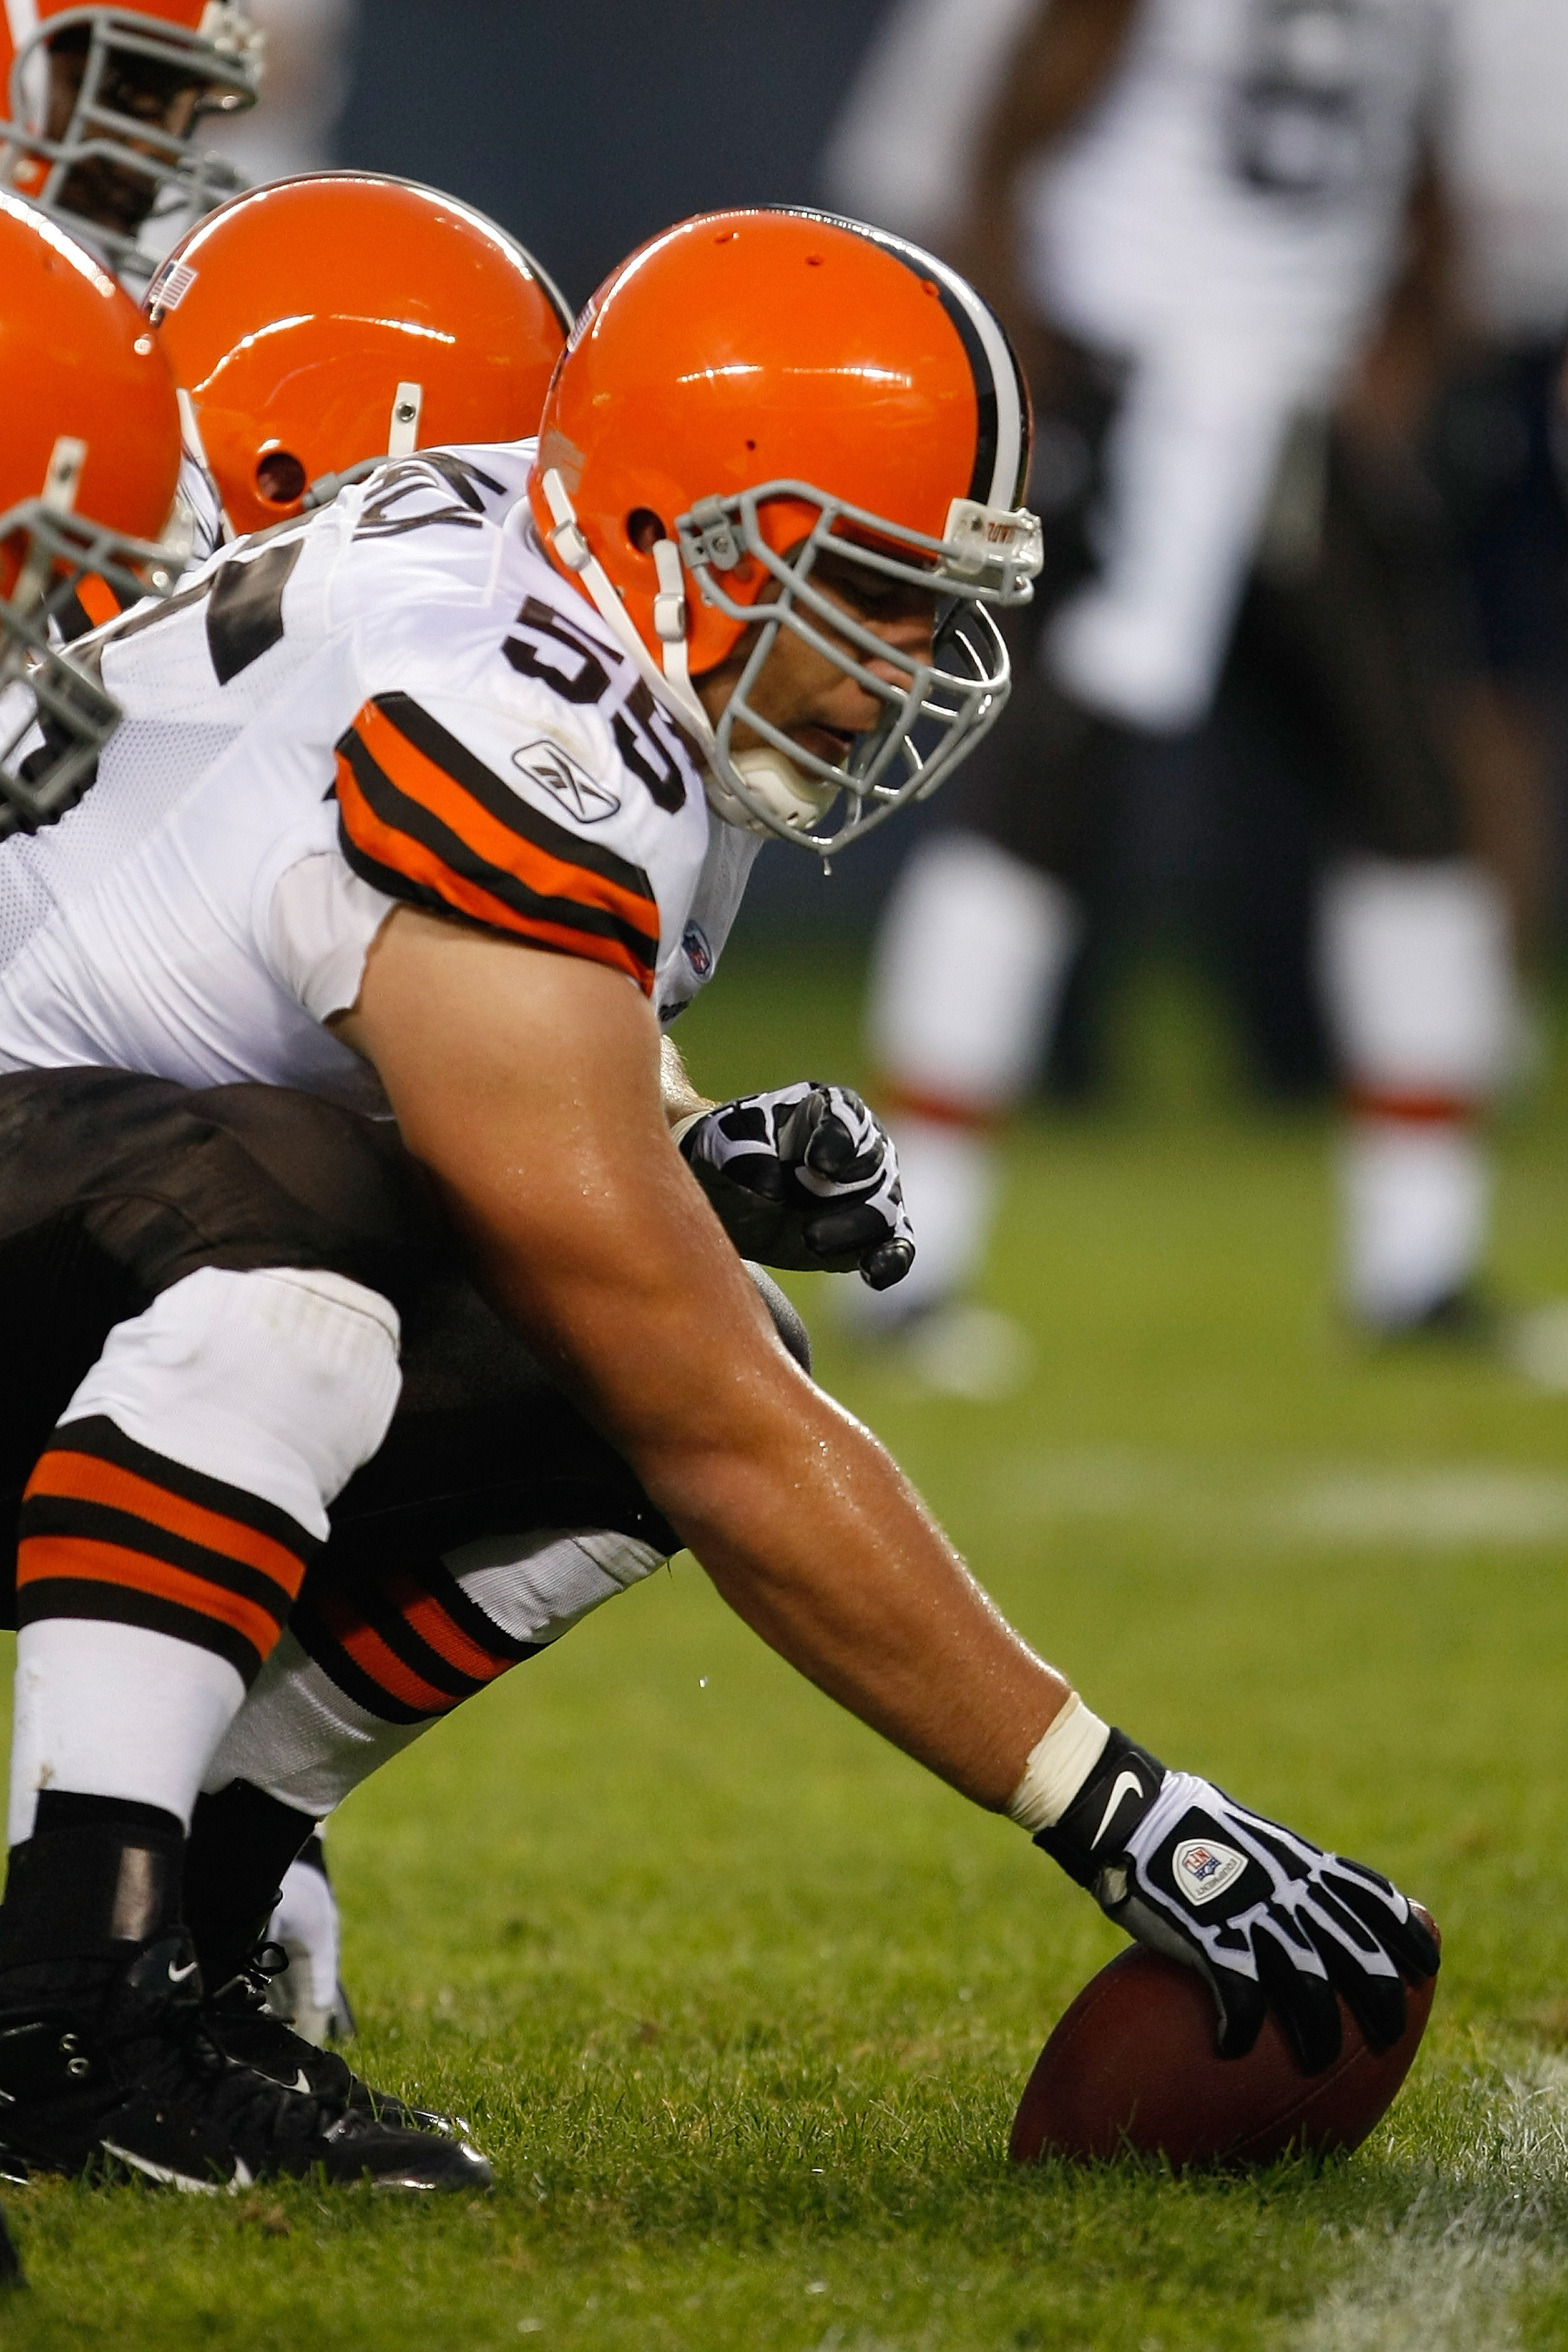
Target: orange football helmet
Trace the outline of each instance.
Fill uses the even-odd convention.
[[[177,566],[156,541],[171,511],[180,462],[179,411],[172,373],[140,312],[97,260],[39,211],[17,197],[0,193],[0,380],[16,388],[0,440],[0,835],[48,822],[75,800],[121,714],[87,667],[66,656],[60,642],[148,594],[168,593]]]
[[[689,219],[642,247],[604,283],[576,323],[547,399],[529,499],[546,546],[615,629],[653,688],[695,732],[710,755],[710,797],[721,815],[829,855],[945,777],[998,713],[1008,689],[1007,654],[985,604],[1026,602],[1042,559],[1039,523],[1020,507],[1031,433],[1026,388],[1003,330],[984,302],[950,267],[899,238],[849,221],[804,210],[738,210]],[[795,631],[886,705],[886,719],[838,766],[807,752],[761,718],[747,698],[782,628]],[[812,582],[814,563],[827,548],[869,571],[934,593],[940,625],[931,659],[899,656]],[[729,656],[749,630],[755,642],[716,730],[690,682]],[[731,729],[743,719],[766,748],[731,753]],[[865,666],[893,658],[906,673],[897,687]]]
[[[354,467],[419,447],[531,436],[571,319],[563,299],[535,260],[485,216],[454,198],[402,179],[347,171],[280,181],[234,198],[197,226],[169,256],[149,288],[145,304],[190,407],[231,529],[241,535],[298,512],[314,483],[319,503]]]
[[[154,214],[162,229],[196,218],[245,183],[228,163],[197,147],[194,134],[202,115],[239,110],[255,103],[260,73],[261,37],[237,0],[123,0],[123,5],[71,5],[71,0],[0,0],[0,181],[27,196],[125,275],[142,282],[156,265],[157,252],[142,243],[142,231]]]

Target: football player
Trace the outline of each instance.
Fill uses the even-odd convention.
[[[955,827],[929,837],[903,872],[880,937],[869,1021],[923,1241],[920,1270],[882,1318],[942,1310],[963,1296],[984,1248],[995,1171],[994,1129],[1025,1087],[1055,1019],[1132,742],[1189,730],[1205,716],[1232,636],[1320,765],[1328,837],[1318,932],[1324,995],[1348,1100],[1341,1155],[1345,1306],[1372,1334],[1475,1328],[1472,1278],[1486,1236],[1488,1177],[1479,1116],[1509,1066],[1513,1024],[1510,939],[1500,887],[1469,854],[1457,748],[1480,723],[1460,689],[1478,667],[1407,413],[1441,287],[1439,209],[1418,173],[1418,139],[1445,29],[1440,0],[1058,0],[1047,10],[999,0],[1013,35],[968,172],[973,216],[944,225],[981,268],[1021,341],[1044,422],[1037,496],[1055,515],[1053,576],[1015,640],[1021,690],[967,778]],[[891,57],[839,142],[839,176],[878,218],[911,203],[908,89],[891,72],[899,54],[969,30],[965,0],[897,11]],[[1398,270],[1407,225],[1412,264],[1351,417],[1345,389]],[[948,107],[933,47],[925,103]]]
[[[140,317],[100,262],[16,197],[0,192],[0,230],[8,272],[0,320],[0,377],[26,394],[12,402],[6,417],[6,529],[0,540],[0,834],[58,815],[76,799],[119,721],[119,709],[96,677],[61,657],[60,642],[90,627],[89,604],[105,614],[172,589],[178,566],[162,541],[174,495],[180,445],[176,391],[165,359]]]
[[[1026,602],[1040,544],[1018,498],[1029,449],[1024,387],[995,320],[950,268],[897,240],[816,214],[751,211],[681,223],[614,272],[576,324],[534,443],[446,448],[391,462],[319,512],[225,551],[172,597],[104,630],[91,651],[126,716],[76,810],[0,851],[0,1281],[13,1312],[1,1437],[20,1501],[11,1870],[0,1922],[0,2137],[15,2159],[72,2173],[104,2161],[196,2183],[304,2169],[433,2188],[487,2177],[460,2136],[420,2129],[299,2041],[295,2090],[213,2050],[200,1979],[264,1919],[278,1868],[343,1793],[438,1717],[687,1543],[745,1622],[822,1688],[984,1807],[1009,1812],[1132,1934],[1181,1956],[1214,1990],[1222,2048],[1246,2050],[1272,2006],[1311,2070],[1339,2047],[1338,1990],[1381,2047],[1437,1954],[1403,1895],[1110,1730],[1000,1619],[875,1441],[812,1385],[725,1228],[781,1261],[901,1272],[909,1237],[877,1137],[814,1087],[726,1108],[694,1099],[659,1031],[711,976],[762,837],[836,854],[954,767],[1005,697],[1008,666],[989,610]]]
[[[345,480],[424,445],[516,439],[534,431],[571,318],[563,299],[536,260],[485,216],[451,197],[400,179],[360,172],[316,173],[268,184],[220,205],[176,246],[152,280],[144,301],[184,397],[186,446],[179,495],[195,555],[327,502]],[[267,1988],[272,2006],[315,2042],[344,2030],[353,2012],[339,1979],[340,1923],[320,1836],[286,1870],[268,1937],[290,1960]]]
[[[236,0],[131,0],[121,6],[72,5],[69,0],[5,0],[0,9],[0,182],[27,196],[109,263],[128,285],[144,284],[174,236],[242,184],[231,166],[196,143],[203,116],[241,110],[256,102],[261,68],[261,37]]]
[[[482,214],[446,194],[395,177],[357,172],[304,174],[237,195],[211,213],[169,253],[144,297],[185,401],[187,441],[211,488],[198,522],[198,553],[326,502],[347,475],[426,446],[519,437],[535,429],[550,375],[572,320],[566,302],[535,258]]]

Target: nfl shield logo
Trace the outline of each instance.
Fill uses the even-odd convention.
[[[1192,1905],[1200,1906],[1213,1901],[1233,1885],[1246,1869],[1246,1855],[1221,1843],[1210,1840],[1187,1840],[1177,1846],[1173,1856],[1173,1869],[1177,1891]]]

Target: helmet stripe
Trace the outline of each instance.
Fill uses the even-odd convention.
[[[847,230],[877,245],[926,282],[934,283],[964,351],[973,375],[978,412],[976,452],[967,496],[983,505],[1016,509],[1023,499],[1028,451],[1026,395],[1013,349],[995,314],[962,275],[939,257],[904,239],[878,227],[812,207],[795,206],[780,208]]]
[[[942,290],[943,304],[957,328],[973,369],[981,418],[972,497],[984,505],[1013,509],[1022,501],[1026,458],[1026,397],[1011,345],[995,314],[962,276],[934,256],[919,255],[922,276],[932,275]]]

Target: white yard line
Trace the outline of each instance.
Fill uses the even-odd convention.
[[[1255,1546],[1261,1540],[1343,1548],[1388,1545],[1437,1549],[1459,1546],[1540,1547],[1568,1539],[1568,1475],[1496,1462],[1354,1464],[1285,1457],[1248,1459],[1104,1447],[1004,1456],[995,1467],[994,1499],[1005,1514],[1047,1523],[1148,1517],[1214,1539]]]
[[[1353,2233],[1353,2263],[1289,2339],[1289,2352],[1517,2352],[1521,2340],[1511,2309],[1521,2288],[1562,2273],[1561,2201],[1568,2181],[1568,2064],[1545,2057],[1507,2079],[1489,2099],[1477,2087],[1474,2137],[1457,2165],[1436,2167],[1404,2215],[1387,2225]]]

